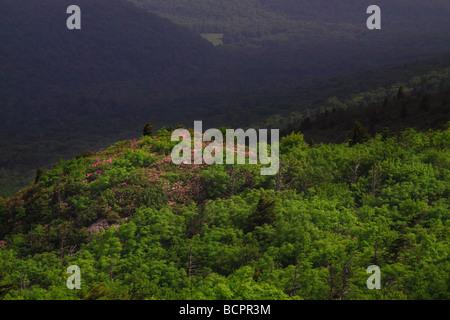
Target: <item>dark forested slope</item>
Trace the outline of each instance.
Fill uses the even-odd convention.
[[[376,134],[381,134],[385,137],[397,137],[406,128],[412,128],[416,130],[425,131],[432,128],[439,129],[445,127],[450,119],[450,87],[444,88],[432,94],[425,92],[420,92],[403,87],[399,87],[395,95],[387,95],[381,103],[371,103],[363,107],[349,107],[340,103],[335,99],[336,104],[313,117],[305,117],[302,121],[290,123],[283,131],[283,136],[295,132],[301,132],[307,141],[317,143],[322,142],[331,143],[329,142],[339,143],[353,140],[355,133],[355,122],[362,126],[366,133],[366,137]]]
[[[51,0],[17,2],[9,0],[2,0],[0,15],[0,38],[1,48],[0,52],[2,80],[1,90],[8,92],[26,89],[26,96],[56,85],[59,90],[90,86],[110,82],[139,82],[144,88],[176,81],[187,81],[186,76],[199,76],[195,72],[205,64],[211,51],[210,46],[196,34],[173,24],[166,20],[137,8],[128,2],[119,0],[77,1],[82,11],[82,30],[68,30],[66,26],[66,10],[72,2]]]
[[[150,103],[159,97],[159,91],[176,91],[191,86],[201,86],[212,60],[213,47],[198,35],[167,20],[137,8],[129,2],[117,0],[77,1],[81,9],[81,30],[67,30],[66,21],[69,16],[65,11],[72,2],[57,0],[27,1],[0,0],[0,148],[2,155],[0,162],[0,177],[2,188],[9,189],[7,179],[29,174],[30,168],[50,163],[60,156],[73,156],[83,148],[89,148],[129,136],[132,120],[141,119],[150,113],[155,113],[155,104]],[[138,111],[136,100],[140,102]]]

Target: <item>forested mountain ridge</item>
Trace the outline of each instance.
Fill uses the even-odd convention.
[[[81,154],[73,160],[58,162],[52,170],[38,171],[35,182],[12,197],[0,200],[0,299],[251,299],[340,299],[449,299],[449,222],[448,218],[450,193],[450,131],[448,125],[445,130],[422,133],[409,130],[394,138],[379,135],[365,142],[356,135],[351,144],[317,144],[310,147],[299,133],[287,136],[280,141],[281,167],[276,176],[260,176],[259,165],[173,165],[169,154],[174,145],[167,130],[159,130],[156,136],[144,136],[137,140],[119,142],[105,150]],[[82,281],[81,290],[67,290],[65,270],[70,264],[81,267]],[[374,263],[382,269],[381,290],[368,290],[366,268]]]

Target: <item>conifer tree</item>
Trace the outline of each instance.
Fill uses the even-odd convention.
[[[143,136],[152,136],[153,134],[153,125],[150,124],[152,123],[147,123],[144,125],[143,132]]]
[[[266,224],[272,225],[275,220],[275,213],[274,208],[276,203],[276,199],[272,198],[268,198],[262,189],[260,192],[260,197],[255,211],[248,216],[247,225],[244,231],[249,232],[253,231],[257,226],[262,226]]]
[[[37,170],[36,169],[35,184],[37,184],[39,182],[42,176],[42,175],[44,172],[39,166]]]
[[[421,98],[420,105],[420,109],[425,110],[423,111],[428,111],[430,108],[430,95],[428,94],[423,94]]]
[[[386,108],[389,104],[389,98],[386,96],[384,99],[383,104],[383,108]]]
[[[407,106],[406,108],[406,103],[402,103],[402,105],[400,115],[401,118],[404,119],[408,117]]]
[[[300,131],[304,132],[305,131],[310,130],[312,128],[312,124],[311,119],[312,118],[308,117],[304,119],[300,126]]]
[[[399,87],[397,94],[397,100],[401,100],[401,99],[405,98],[404,90],[403,87]]]
[[[357,121],[355,121],[354,125],[353,136],[350,144],[353,145],[360,143],[363,143],[369,140],[370,138],[370,136],[365,128]]]

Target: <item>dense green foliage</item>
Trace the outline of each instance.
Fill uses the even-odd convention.
[[[280,140],[281,166],[277,176],[260,176],[258,165],[173,165],[169,155],[173,146],[167,130],[159,130],[157,136],[120,142],[103,151],[82,154],[72,160],[58,162],[53,169],[40,172],[37,181],[14,196],[0,201],[0,298],[8,299],[449,299],[449,264],[450,129],[420,133],[410,129],[394,139],[379,134],[365,143],[323,144],[308,145],[301,134],[292,134]],[[81,269],[82,289],[70,291],[66,287],[66,267],[77,264]],[[380,266],[382,274],[382,290],[368,290],[366,268],[374,264]]]

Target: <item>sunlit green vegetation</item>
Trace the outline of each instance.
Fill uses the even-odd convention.
[[[420,133],[410,129],[393,138],[378,135],[363,143],[323,144],[308,145],[301,134],[291,134],[281,140],[281,169],[276,176],[259,176],[258,165],[186,165],[178,167],[171,163],[169,153],[174,145],[167,130],[160,130],[156,136],[120,142],[103,151],[82,154],[72,160],[58,162],[53,169],[38,173],[35,183],[0,203],[0,298],[9,299],[449,299],[449,261],[450,129]],[[82,290],[67,290],[65,269],[71,264],[81,267]],[[382,273],[382,290],[368,290],[366,268],[374,264],[380,266]]]

